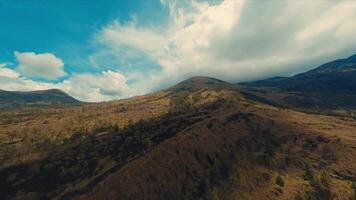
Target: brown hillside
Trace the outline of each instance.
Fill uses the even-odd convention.
[[[351,183],[356,181],[356,137],[355,133],[356,121],[351,118],[338,118],[330,116],[308,114],[258,103],[247,98],[234,86],[218,80],[204,77],[195,77],[164,91],[125,100],[60,108],[21,110],[1,113],[0,124],[0,157],[2,161],[0,168],[0,199],[171,199],[319,199],[350,199],[355,194]]]
[[[78,199],[195,199],[203,197],[217,199],[292,199],[301,192],[300,195],[317,193],[316,189],[304,178],[305,163],[310,163],[319,173],[324,168],[331,177],[332,193],[337,199],[346,199],[352,195],[350,181],[355,179],[356,170],[356,164],[352,159],[356,154],[354,147],[356,137],[353,133],[356,122],[347,122],[328,117],[311,115],[290,111],[283,111],[270,107],[259,105],[244,104],[221,108],[212,115],[206,115],[203,120],[180,132],[176,136],[153,148],[151,152],[131,162],[118,170],[97,186],[93,191]],[[277,174],[282,174],[286,182],[286,187],[280,191],[274,181]],[[271,147],[276,153],[270,161],[266,161],[266,152]]]

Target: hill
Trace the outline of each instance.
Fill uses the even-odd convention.
[[[175,86],[159,92],[123,100],[93,104],[32,110],[9,111],[0,113],[0,199],[247,199],[348,199],[353,197],[355,191],[352,183],[356,181],[356,163],[353,159],[356,155],[355,119],[349,118],[339,118],[331,116],[315,115],[269,105],[253,100],[245,95],[244,88],[215,79],[206,77],[194,77]]]
[[[52,89],[50,90],[46,90],[26,92],[8,91],[0,90],[0,110],[16,109],[22,107],[37,107],[63,105],[68,105],[79,104],[80,102],[62,91],[57,89]]]

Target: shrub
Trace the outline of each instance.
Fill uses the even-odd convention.
[[[311,168],[310,164],[306,164],[305,171],[305,175],[304,175],[306,180],[308,180],[312,185],[314,184],[316,180],[316,176],[314,171],[312,167]]]
[[[269,166],[273,165],[275,161],[275,159],[274,161],[276,153],[275,150],[275,146],[273,144],[269,143],[265,146],[265,149],[263,157],[265,164]]]
[[[319,198],[329,200],[327,199],[332,199],[334,198],[334,194],[331,191],[331,179],[329,174],[325,171],[323,171],[320,176],[320,177],[316,182],[314,186],[315,190],[316,188],[317,195]]]
[[[282,187],[285,185],[283,178],[279,175],[278,176],[276,179],[276,184]]]
[[[294,200],[305,200],[303,196],[301,194],[297,194],[294,198]]]
[[[283,192],[282,188],[278,187],[276,187],[276,191],[278,191],[281,195]]]
[[[356,181],[352,182],[352,187],[354,191],[353,198],[353,200],[356,200],[356,182],[354,182]]]
[[[319,176],[316,175],[313,169],[310,165],[306,165],[305,178],[309,181],[311,186],[315,189],[315,193],[311,196],[313,196],[318,199],[329,200],[333,199],[334,198],[334,194],[331,191],[331,178],[327,171],[323,171]]]

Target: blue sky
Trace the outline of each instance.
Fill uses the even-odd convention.
[[[210,76],[233,82],[247,81],[276,76],[290,75],[304,71],[331,60],[350,56],[356,53],[356,1],[309,1],[308,3],[297,1],[219,1],[170,1],[166,0],[156,1],[65,0],[61,1],[49,0],[0,0],[0,89],[22,91],[58,88],[83,101],[103,101],[130,97],[162,89],[192,76]]]
[[[140,18],[140,24],[147,26],[151,26],[167,23],[168,10],[160,5],[160,1],[112,1],[106,0],[102,1],[78,0],[71,1],[39,0],[22,1],[16,0],[0,1],[0,21],[1,27],[0,36],[1,40],[0,51],[0,61],[5,62],[14,61],[14,51],[43,53],[50,52],[61,58],[68,66],[65,70],[70,73],[91,71],[92,72],[98,72],[99,68],[88,68],[89,63],[86,57],[100,48],[92,42],[94,35],[105,25],[112,21],[117,20],[124,24],[131,20],[135,16]],[[155,12],[146,13],[153,10]]]

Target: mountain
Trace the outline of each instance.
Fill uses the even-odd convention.
[[[175,86],[168,89],[169,90],[173,92],[177,92],[182,91],[190,92],[196,90],[203,89],[222,88],[232,87],[232,85],[231,84],[215,78],[200,76],[196,76],[183,81]]]
[[[0,113],[0,199],[153,199],[254,199],[258,200],[277,199],[351,199],[355,192],[352,182],[356,181],[356,163],[354,159],[356,152],[355,120],[351,118],[339,118],[331,116],[309,114],[289,109],[269,105],[252,99],[244,93],[246,88],[208,77],[193,77],[173,87],[151,94],[111,102],[29,110],[22,110]]]
[[[45,90],[26,92],[8,91],[0,90],[0,110],[16,109],[22,107],[38,107],[49,106],[68,105],[79,104],[80,102],[62,91],[57,89],[52,89],[50,90]]]
[[[339,59],[322,65],[312,70],[308,71],[304,73],[298,74],[292,77],[281,77],[246,83],[243,85],[252,86],[274,87],[287,91],[313,92],[324,93],[330,93],[351,94],[355,94],[356,90],[356,54],[350,57],[345,59]]]
[[[240,84],[245,87],[242,88],[244,94],[250,98],[272,105],[291,108],[320,110],[324,113],[326,110],[349,109],[356,109],[356,54],[346,59],[340,59],[324,64],[312,70],[290,77],[281,77]]]

